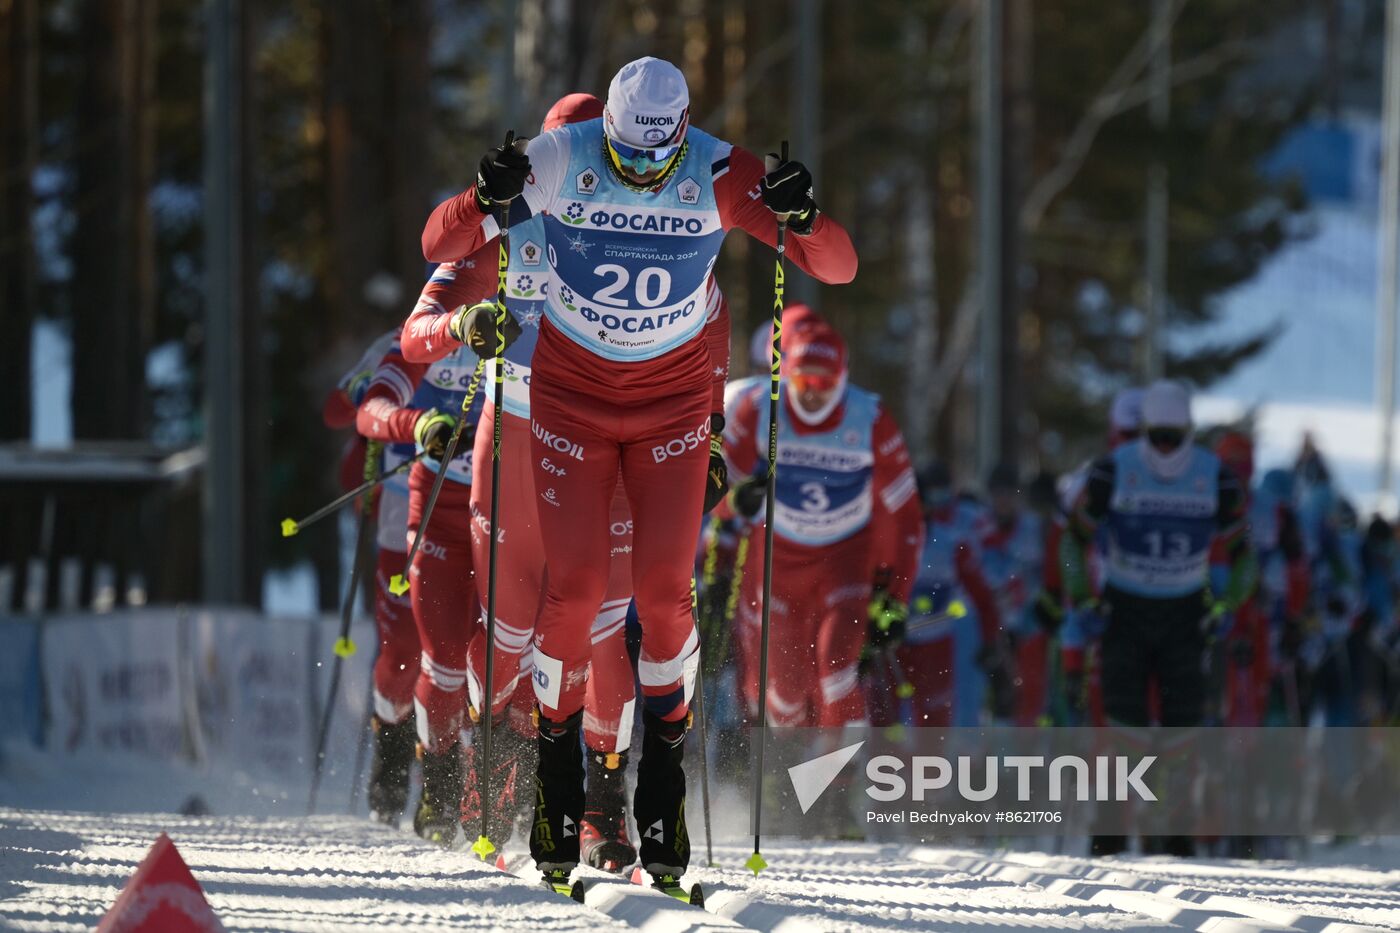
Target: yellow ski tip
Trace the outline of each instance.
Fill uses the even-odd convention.
[[[477,840],[471,848],[471,851],[479,856],[482,861],[488,861],[490,855],[494,852],[496,847],[492,844],[487,836],[483,834],[479,836]]]
[[[896,690],[897,696],[902,699],[912,698],[915,692],[915,688],[912,683],[906,682],[898,686]]]
[[[296,520],[289,518],[284,518],[281,523],[281,531],[283,537],[290,537],[296,535],[299,530],[299,525]]]
[[[755,851],[745,863],[745,867],[753,872],[756,878],[760,872],[768,866],[768,864],[758,851]]]
[[[391,577],[389,588],[393,595],[400,596],[407,592],[409,588],[408,582],[403,574],[396,574]]]
[[[953,600],[950,604],[948,610],[948,615],[955,619],[964,618],[967,614],[967,609],[964,603],[960,600]]]
[[[357,652],[357,647],[353,640],[347,637],[338,637],[333,648],[335,654],[341,658],[347,658],[352,656]]]

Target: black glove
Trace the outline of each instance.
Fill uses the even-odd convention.
[[[1062,607],[1049,591],[1042,590],[1032,607],[1032,614],[1037,623],[1046,634],[1052,637],[1057,633],[1064,620],[1064,611]]]
[[[722,414],[714,413],[711,417],[710,450],[703,511],[708,514],[723,500],[729,489],[727,466],[723,456],[723,432],[725,420]]]
[[[480,162],[476,185],[478,205],[483,212],[491,212],[498,202],[511,200],[522,193],[526,180],[531,171],[531,164],[524,150],[525,139],[520,139],[495,147],[484,154]]]
[[[868,610],[869,633],[868,644],[872,649],[881,650],[889,645],[899,643],[903,639],[906,629],[908,617],[908,606],[895,598],[884,589],[878,588],[873,591]]]
[[[763,508],[767,489],[766,479],[755,477],[744,480],[733,488],[732,501],[735,512],[747,519],[753,519]]]
[[[463,305],[454,312],[448,326],[449,334],[479,356],[495,356],[495,316],[497,309],[495,301],[483,301],[471,306]],[[506,348],[510,347],[521,334],[522,329],[515,317],[507,310],[505,314],[503,333]]]
[[[761,181],[761,194],[765,205],[781,218],[785,216],[788,228],[798,235],[806,235],[810,233],[817,214],[817,208],[813,196],[813,183],[811,173],[802,163],[794,161],[781,161],[778,155],[770,153],[766,162],[767,173]]]
[[[436,409],[429,409],[421,414],[416,422],[414,432],[415,440],[423,449],[431,459],[440,462],[445,454],[447,445],[455,425],[455,420],[452,416],[438,412]]]

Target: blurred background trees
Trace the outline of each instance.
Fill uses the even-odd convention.
[[[1096,446],[1112,391],[1142,378],[1149,172],[1158,164],[1166,180],[1164,369],[1205,386],[1268,344],[1267,328],[1203,348],[1176,338],[1215,321],[1219,298],[1306,230],[1302,189],[1265,165],[1289,130],[1350,95],[1376,107],[1380,5],[1354,0],[1180,0],[1109,5],[1095,0],[1006,0],[998,42],[1002,136],[1000,309],[982,308],[977,288],[978,66],[975,0],[825,0],[802,32],[801,0],[759,4],[733,0],[601,0],[591,4],[540,0],[240,0],[239,7],[243,227],[241,285],[248,570],[242,598],[255,603],[263,567],[312,558],[320,569],[322,603],[334,603],[337,548],[327,535],[277,540],[275,520],[329,498],[340,439],[319,428],[320,398],[367,342],[405,317],[426,275],[418,234],[432,204],[470,182],[479,153],[510,125],[531,134],[558,95],[581,89],[603,96],[613,70],[643,53],[674,59],[690,78],[693,124],[761,153],[799,135],[798,113],[818,127],[817,150],[793,155],[819,164],[818,201],[852,231],[862,259],[854,287],[806,290],[851,338],[855,379],[882,392],[921,457],[944,456],[964,481],[977,481],[978,327],[986,314],[1000,315],[1001,455],[1026,467],[1068,468]],[[0,410],[0,441],[25,441],[38,431],[29,386],[53,383],[30,370],[37,327],[67,336],[73,440],[139,440],[177,449],[203,438],[205,4],[199,0],[0,0],[0,366],[12,397]],[[730,238],[718,270],[734,315],[734,373],[745,373],[749,336],[770,311],[771,256],[743,237]],[[1166,123],[1151,118],[1153,55],[1163,50],[1171,60]],[[820,74],[809,111],[801,111],[797,74]],[[1153,10],[1171,25],[1164,44],[1153,40]]]

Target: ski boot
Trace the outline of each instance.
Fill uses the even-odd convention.
[[[584,810],[584,769],[580,738],[580,732],[583,715],[581,710],[561,722],[552,721],[541,715],[537,716],[538,751],[537,780],[534,817],[530,835],[530,854],[549,885],[562,894],[568,889],[568,879],[579,861],[579,824]]]
[[[587,756],[587,776],[586,805],[580,827],[581,854],[589,866],[612,873],[621,873],[636,861],[637,853],[628,836],[626,809],[626,781],[627,753],[602,753],[590,749]]]
[[[493,802],[488,815],[485,835],[497,849],[503,848],[513,833],[517,814],[523,805],[532,805],[536,748],[530,737],[522,736],[506,724],[505,716],[493,724],[492,744],[491,791]],[[461,823],[468,838],[475,841],[482,832],[480,761],[484,753],[483,731],[479,725],[473,730],[471,743],[467,751],[467,776],[461,811]]]
[[[372,718],[373,736],[373,755],[371,763],[367,798],[372,818],[381,823],[397,827],[408,801],[410,769],[414,756],[416,739],[413,718],[409,717],[399,723],[386,723],[376,716]]]
[[[460,744],[454,741],[446,750],[436,753],[420,750],[423,779],[422,795],[414,819],[414,831],[421,837],[447,848],[455,842],[460,821],[461,802],[463,791],[463,770]]]
[[[687,893],[678,882],[688,866],[690,847],[685,816],[686,778],[683,767],[684,740],[690,717],[680,721],[665,721],[648,710],[643,712],[643,739],[634,799],[633,813],[641,836],[640,857],[642,865],[653,880],[652,886],[673,897],[692,903],[702,897],[698,885]]]

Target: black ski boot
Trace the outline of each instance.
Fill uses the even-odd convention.
[[[626,784],[627,752],[603,753],[589,749],[587,757],[587,776],[586,805],[581,826],[581,855],[591,867],[614,873],[622,873],[636,861],[637,853],[629,838],[626,811]]]
[[[408,802],[410,769],[414,756],[416,739],[414,722],[411,716],[399,723],[385,723],[376,716],[372,719],[373,735],[373,756],[371,762],[367,797],[371,816],[378,822],[397,827]]]
[[[508,725],[504,716],[493,724],[492,743],[491,794],[494,802],[489,811],[486,836],[497,849],[503,848],[512,836],[517,815],[523,806],[533,807],[537,746],[533,736],[523,736]],[[482,831],[481,816],[481,778],[479,763],[484,751],[484,734],[479,724],[473,729],[472,740],[467,752],[467,777],[461,812],[462,827],[468,838],[475,841]]]
[[[448,848],[456,841],[463,791],[463,768],[461,748],[459,742],[454,742],[441,753],[432,753],[423,748],[421,752],[423,783],[422,797],[414,817],[414,830],[420,837]]]
[[[584,810],[584,768],[580,732],[583,715],[581,710],[561,722],[554,722],[539,714],[537,723],[539,756],[534,817],[530,837],[530,852],[537,866],[557,889],[579,863],[579,824]]]
[[[686,778],[683,766],[684,741],[689,719],[672,722],[664,721],[649,711],[644,711],[642,748],[635,790],[633,812],[640,836],[640,858],[642,865],[659,887],[665,878],[678,890],[678,881],[688,867],[690,847],[685,817]]]

